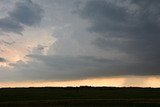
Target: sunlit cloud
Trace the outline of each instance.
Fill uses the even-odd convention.
[[[23,36],[13,35],[4,36],[0,36],[1,41],[9,40],[8,41],[8,43],[1,43],[1,49],[0,56],[6,58],[7,60],[7,62],[1,62],[2,64],[0,65],[6,66],[10,64],[11,63],[16,63],[18,61],[23,61],[25,62],[29,60],[26,56],[26,55],[31,54],[42,54],[47,55],[47,53],[49,49],[50,46],[54,43],[56,39],[51,35],[53,34],[48,32],[48,31],[37,29],[39,28],[34,28],[34,30],[31,29],[33,28],[26,28],[24,32],[23,31]],[[40,47],[41,46],[41,49],[39,49]],[[42,46],[43,46],[45,47],[42,48]],[[37,51],[34,50],[37,49]]]

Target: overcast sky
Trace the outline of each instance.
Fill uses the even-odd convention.
[[[15,84],[14,86],[26,86],[24,85],[20,85],[21,82],[29,82],[26,84],[35,83],[39,84],[34,86],[42,86],[38,83],[43,81],[44,85],[49,82],[57,82],[61,83],[61,86],[72,85],[68,82],[79,81],[80,85],[96,85],[131,86],[154,86],[160,87],[160,47],[160,0],[1,0],[0,3],[0,87],[6,86],[11,86]],[[50,83],[49,85],[57,86],[53,83]],[[91,82],[90,80],[94,80],[95,82]],[[113,83],[117,80],[117,84]],[[8,83],[8,85],[3,84]]]

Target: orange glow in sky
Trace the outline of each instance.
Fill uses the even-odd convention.
[[[18,82],[0,82],[0,87],[60,87],[75,86],[73,87],[78,86],[109,86],[122,87],[126,86],[124,87],[131,87],[129,86],[136,87],[160,87],[160,82],[159,84],[160,78],[158,77],[134,77],[134,80],[133,77],[117,77],[103,78],[91,79],[81,80],[65,81],[58,82],[52,81],[34,81]],[[129,78],[130,79],[131,78],[133,79],[131,80],[137,83],[130,83],[126,84],[126,80],[127,82]]]

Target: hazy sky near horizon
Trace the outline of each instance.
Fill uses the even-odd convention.
[[[58,84],[63,86],[70,85],[77,86],[75,85],[116,86],[149,86],[160,87],[160,77],[159,79],[160,71],[160,9],[160,0],[0,0],[0,87],[9,86],[30,86],[29,84],[35,84],[35,86],[43,86],[40,84],[43,80],[43,85],[47,84],[55,86]]]

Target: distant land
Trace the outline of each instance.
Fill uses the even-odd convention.
[[[160,88],[150,88],[130,87],[96,87],[82,86],[80,87],[39,87],[19,88],[1,88],[0,91],[0,107],[156,107],[154,106],[160,107]]]

